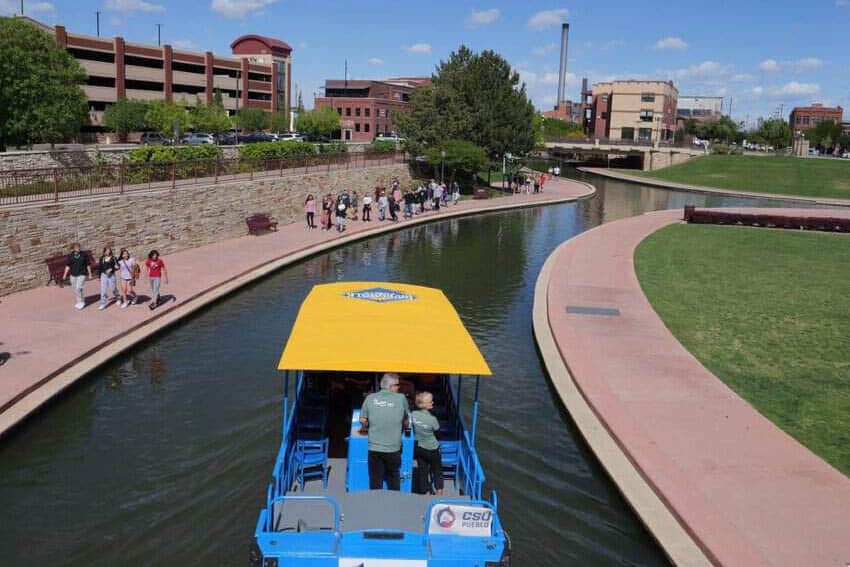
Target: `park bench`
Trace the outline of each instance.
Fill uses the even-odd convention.
[[[257,235],[258,234],[269,231],[276,231],[278,222],[265,213],[256,213],[246,218],[246,222],[249,234]]]
[[[46,285],[50,285],[51,281],[55,283],[60,287],[64,286],[65,280],[63,277],[65,268],[67,264],[67,254],[61,254],[46,258],[46,262],[49,272],[49,279]],[[82,252],[88,259],[94,274],[97,264],[91,251],[87,250]]]

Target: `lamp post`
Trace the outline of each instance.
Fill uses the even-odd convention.
[[[446,155],[446,154],[445,150],[441,150],[441,183],[445,183],[444,174],[444,163]]]

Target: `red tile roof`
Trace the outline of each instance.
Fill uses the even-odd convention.
[[[230,46],[232,49],[238,44],[244,41],[252,39],[262,42],[270,49],[281,49],[290,52],[292,51],[292,47],[284,41],[269,37],[252,34],[248,34],[239,37],[232,42]]]

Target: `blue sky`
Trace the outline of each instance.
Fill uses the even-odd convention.
[[[475,50],[495,49],[519,71],[537,108],[549,109],[556,99],[560,21],[571,23],[568,96],[577,99],[581,76],[593,82],[615,78],[658,78],[675,80],[681,94],[725,96],[724,111],[731,96],[735,119],[753,121],[783,108],[785,117],[792,106],[817,102],[850,108],[850,62],[847,33],[850,28],[850,0],[724,0],[679,2],[609,0],[604,2],[494,1],[382,1],[338,2],[291,0],[25,0],[26,13],[49,24],[63,23],[70,31],[95,34],[95,11],[101,10],[101,35],[120,35],[131,41],[156,43],[156,23],[162,23],[163,42],[191,49],[229,53],[229,43],[240,34],[255,33],[281,38],[293,46],[293,86],[298,86],[308,107],[325,78],[341,78],[347,58],[350,78],[379,78],[389,76],[430,74],[437,63],[463,42]],[[0,0],[0,14],[19,10],[19,0]]]

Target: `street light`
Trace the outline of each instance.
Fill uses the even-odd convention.
[[[441,179],[441,183],[445,183],[444,174],[444,162],[446,155],[446,154],[445,150],[441,150]]]

